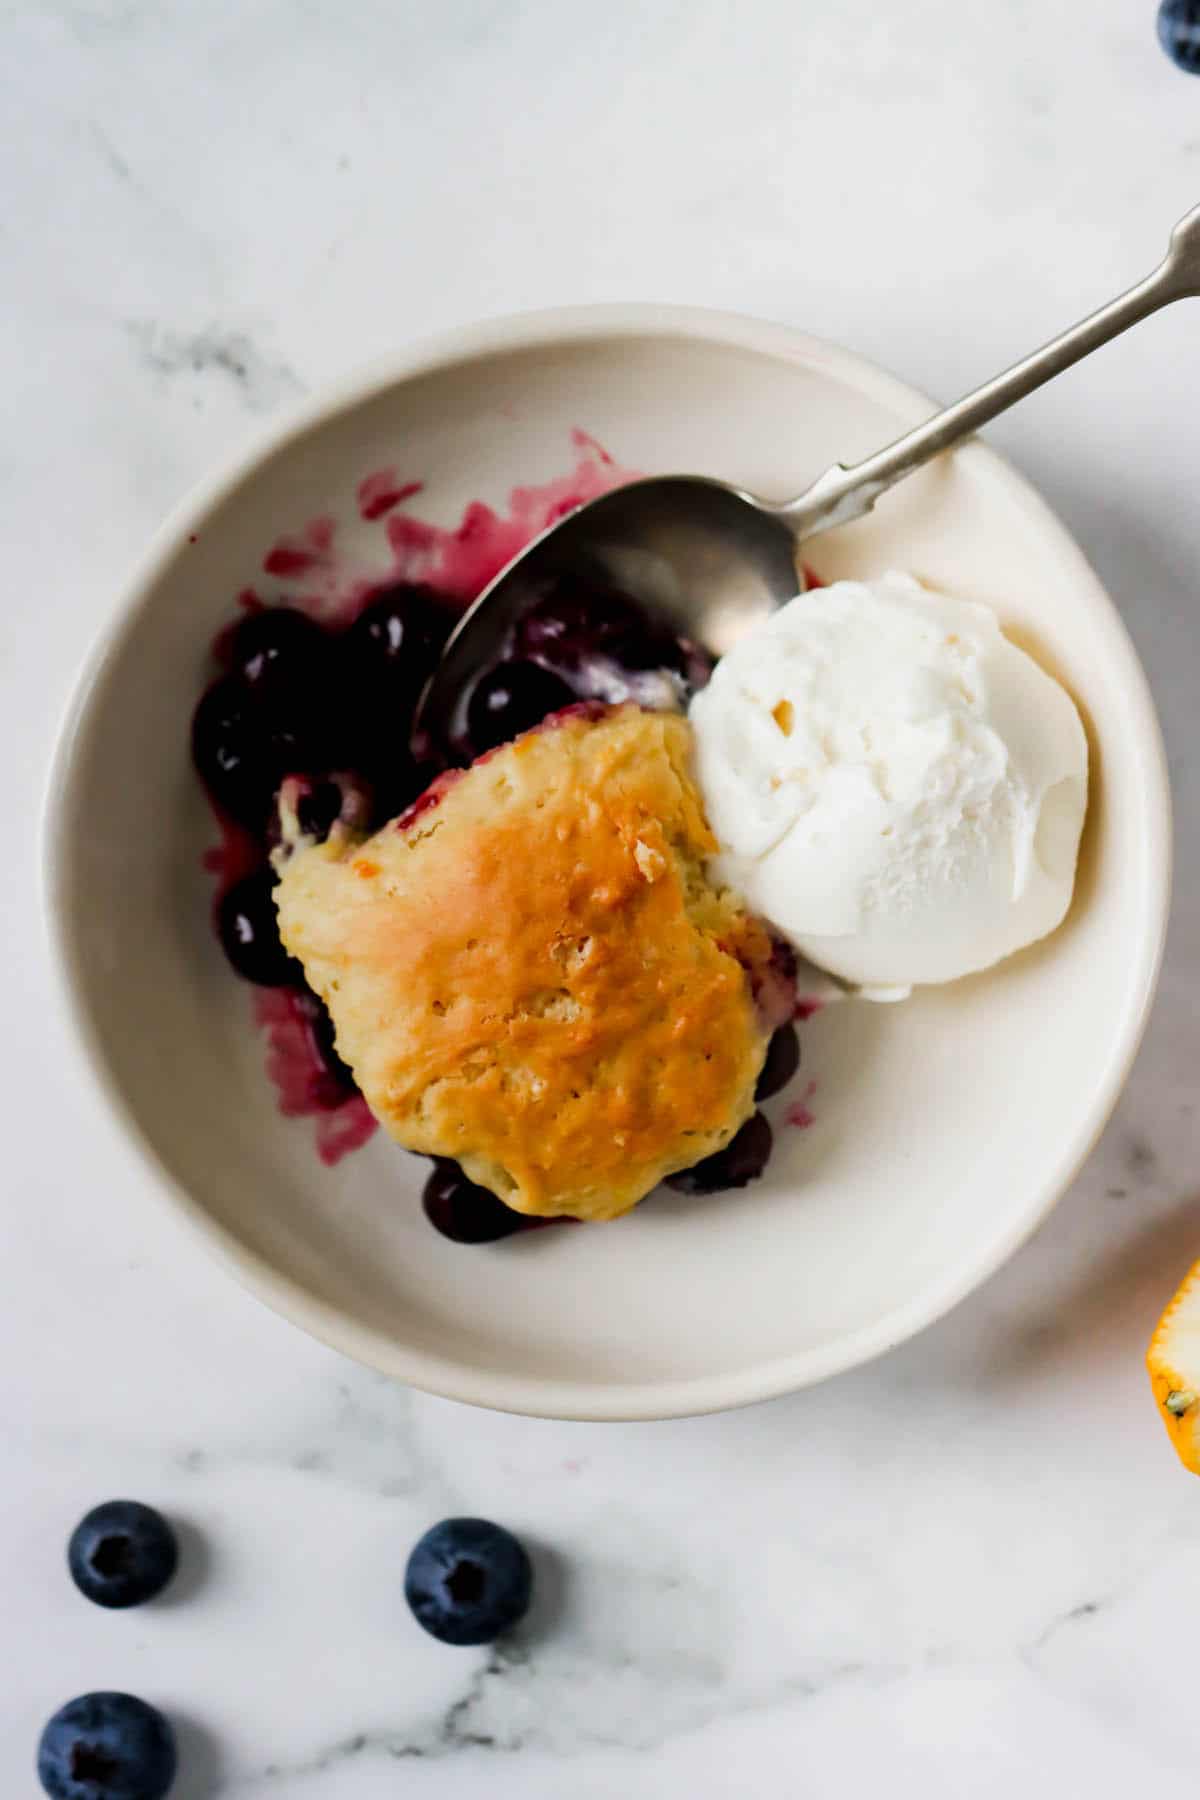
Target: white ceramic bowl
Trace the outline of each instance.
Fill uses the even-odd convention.
[[[799,1087],[768,1108],[780,1126],[768,1177],[745,1191],[701,1200],[660,1195],[623,1221],[466,1248],[437,1237],[417,1204],[426,1165],[377,1137],[331,1170],[314,1155],[311,1123],[278,1116],[244,986],[227,971],[209,926],[210,886],[199,865],[212,825],[188,761],[188,718],[206,676],[210,641],[271,541],[318,512],[338,515],[354,557],[379,560],[379,529],[357,522],[355,482],[381,464],[425,481],[420,512],[451,524],[475,496],[501,504],[513,484],[547,480],[572,464],[571,428],[586,427],[629,468],[710,472],[784,498],[832,460],[866,453],[927,413],[925,399],[849,354],[777,326],[693,310],[626,307],[572,310],[479,325],[422,346],[334,392],[184,506],[157,537],[85,682],[55,770],[48,835],[50,901],[80,1027],[109,1094],[184,1212],[261,1298],[327,1342],[410,1383],[468,1402],[550,1416],[607,1419],[668,1416],[739,1405],[816,1381],[894,1346],[952,1307],[1011,1254],[1070,1182],[1111,1110],[1142,1032],[1160,960],[1169,889],[1169,798],[1160,735],[1142,671],[1116,612],[1069,536],[1025,482],[978,444],[905,483],[869,520],[818,542],[811,559],[827,577],[903,567],[986,603],[1076,694],[1092,734],[1093,794],[1076,907],[1054,939],[989,974],[893,1007],[837,1006],[805,1026]],[[779,1122],[809,1081],[814,1125],[799,1131]]]

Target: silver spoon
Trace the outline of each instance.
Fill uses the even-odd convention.
[[[591,573],[647,602],[683,634],[720,656],[754,623],[797,593],[797,545],[816,533],[863,517],[892,485],[971,434],[1056,375],[1158,309],[1180,298],[1200,294],[1200,209],[1198,205],[1174,227],[1164,261],[1147,278],[1017,364],[860,463],[832,465],[797,499],[778,505],[711,477],[672,475],[640,479],[579,507],[540,535],[489,584],[454,630],[419,704],[416,725],[444,743],[461,732],[462,709],[472,678],[500,656],[514,622],[557,575]]]

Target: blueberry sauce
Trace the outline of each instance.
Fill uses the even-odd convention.
[[[321,1003],[307,989],[263,988],[255,994],[254,1015],[268,1042],[266,1070],[277,1091],[279,1111],[286,1117],[315,1117],[317,1154],[329,1166],[367,1141],[376,1129],[376,1122],[362,1096],[353,1088],[346,1065],[332,1066],[327,1052],[332,1046],[332,1032],[327,1039],[321,1022]]]
[[[280,538],[264,557],[262,567],[265,574],[289,580],[309,575],[315,571],[328,568],[331,564],[336,528],[334,518],[321,516],[310,521],[300,534]]]
[[[815,1115],[811,1109],[810,1104],[817,1090],[816,1080],[809,1080],[801,1098],[790,1106],[784,1114],[785,1122],[796,1129],[804,1130],[810,1128],[816,1121]]]
[[[359,483],[356,493],[359,515],[365,522],[372,522],[384,516],[398,505],[419,493],[423,484],[418,481],[401,481],[393,467],[387,467],[370,474]]]
[[[501,661],[482,671],[462,704],[463,734],[444,751],[411,741],[415,703],[462,608],[534,537],[567,512],[631,479],[593,439],[579,430],[571,435],[579,460],[569,473],[546,484],[513,489],[505,511],[472,501],[456,527],[435,526],[407,508],[422,486],[388,466],[364,477],[355,493],[359,518],[378,524],[391,558],[389,570],[368,580],[353,574],[339,557],[335,521],[324,515],[277,539],[262,558],[262,573],[287,588],[268,597],[246,587],[236,597],[239,611],[213,642],[218,672],[198,703],[192,729],[193,758],[219,826],[220,840],[203,859],[217,882],[214,921],[230,965],[254,987],[254,1014],[267,1042],[266,1066],[285,1116],[314,1118],[318,1153],[329,1164],[362,1144],[377,1127],[337,1048],[331,1019],[279,939],[270,858],[291,827],[320,842],[338,826],[372,830],[390,819],[406,830],[439,801],[466,762],[481,759],[523,731],[570,712],[589,717],[617,699],[680,706],[709,677],[712,658],[650,617],[635,598],[589,578],[562,577],[546,588],[515,628]],[[439,1231],[458,1242],[485,1242],[552,1221],[527,1220],[472,1183],[450,1162],[439,1160],[426,1186],[425,1210]],[[759,1085],[759,1098],[779,1091],[796,1069],[794,972],[783,952],[755,989],[759,1011],[775,1034]],[[758,1113],[720,1155],[699,1168],[686,1191],[742,1185],[760,1172],[770,1148],[770,1127]]]

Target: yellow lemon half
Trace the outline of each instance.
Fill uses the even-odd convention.
[[[1200,1261],[1193,1265],[1164,1312],[1156,1328],[1147,1353],[1147,1366],[1158,1408],[1172,1442],[1185,1468],[1200,1475]]]

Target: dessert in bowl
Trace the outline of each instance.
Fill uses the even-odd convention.
[[[571,429],[585,424],[628,469],[708,467],[768,491],[788,492],[802,471],[874,442],[920,415],[921,401],[844,354],[753,323],[634,311],[482,327],[330,402],[188,510],[164,535],[86,693],[64,751],[52,836],[54,895],[80,1014],[103,1073],[188,1208],[263,1296],[347,1350],[422,1385],[484,1403],[576,1416],[643,1416],[737,1403],[815,1379],[896,1342],[960,1297],[1017,1244],[1069,1179],[1111,1106],[1140,1031],[1156,971],[1166,899],[1168,830],[1160,745],[1141,674],[1114,611],[1069,540],[1021,481],[978,445],[917,478],[870,519],[813,547],[822,579],[912,568],[929,587],[986,604],[1077,700],[1092,734],[1089,811],[1075,904],[1056,934],[984,975],[919,992],[904,1008],[829,1007],[803,1027],[803,1067],[795,1082],[761,1107],[776,1147],[762,1177],[724,1196],[661,1191],[614,1223],[525,1235],[474,1256],[429,1230],[418,1202],[430,1168],[376,1135],[329,1167],[313,1154],[314,1130],[363,1137],[371,1116],[356,1095],[301,1120],[281,1116],[248,1018],[247,989],[230,978],[212,937],[197,865],[211,831],[186,751],[187,719],[209,674],[209,649],[240,589],[335,621],[402,582],[467,599],[549,511],[614,474],[598,452],[571,448]],[[346,794],[296,794],[310,856],[339,880],[378,826]],[[325,1093],[365,1056],[336,1017],[334,1035],[263,986],[258,1003],[277,1075],[298,1039],[326,1045]],[[743,1010],[751,1063],[730,1073],[720,1133],[739,1130],[753,1063],[767,1055],[767,1026]],[[423,491],[368,519],[358,484],[391,464],[393,493],[422,480]],[[229,890],[238,858],[227,844],[220,881]],[[744,1002],[754,975],[734,956]],[[400,789],[377,805],[402,818]],[[1041,1058],[1028,1055],[1035,1016]]]

